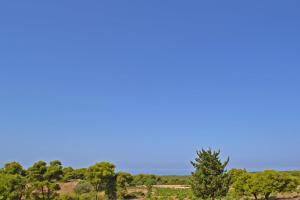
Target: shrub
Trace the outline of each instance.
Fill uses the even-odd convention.
[[[76,185],[74,189],[74,192],[78,195],[89,193],[94,192],[94,188],[93,187],[90,183],[85,181],[80,181],[82,182],[78,182],[80,183]]]

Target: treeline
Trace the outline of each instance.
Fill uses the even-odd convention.
[[[99,192],[105,192],[105,199],[123,199],[128,195],[127,191],[127,187],[132,186],[146,186],[150,194],[152,190],[152,185],[159,184],[188,184],[188,177],[170,176],[157,176],[149,174],[140,174],[134,176],[125,172],[115,172],[115,167],[113,164],[106,162],[101,162],[87,168],[75,169],[71,167],[63,167],[61,162],[57,160],[51,162],[48,164],[43,161],[37,162],[27,169],[24,169],[20,163],[16,162],[7,163],[0,170],[0,200],[21,200],[25,199],[32,200],[41,200],[64,199],[72,200],[73,199],[99,199]],[[74,193],[67,195],[59,195],[60,185],[66,182],[74,182],[78,183],[74,189]]]
[[[188,185],[189,183],[190,176],[159,176],[148,174],[141,174],[133,176],[133,180],[132,184],[133,186],[140,185],[145,185],[149,180],[150,179],[154,179],[156,184],[159,185]]]
[[[0,171],[0,200],[43,200],[66,199],[70,200],[75,199],[99,199],[98,193],[104,191],[106,199],[122,199],[126,194],[126,187],[132,183],[133,176],[128,173],[122,172],[115,173],[115,167],[113,164],[106,162],[101,162],[89,167],[85,169],[80,169],[64,168],[61,162],[56,160],[51,162],[48,164],[43,161],[36,162],[32,166],[25,170],[19,163],[15,162],[7,163]],[[74,190],[74,194],[66,195],[59,195],[60,186],[60,182],[73,181],[79,181],[79,183]]]
[[[249,198],[269,200],[272,195],[276,196],[279,193],[285,193],[296,192],[299,184],[299,177],[291,175],[291,173],[281,172],[270,170],[254,173],[250,173],[245,170],[238,169],[234,169],[227,172],[226,167],[229,161],[229,157],[225,162],[221,162],[219,156],[221,151],[203,150],[197,152],[197,156],[194,162],[191,162],[195,170],[192,174],[191,181],[191,186],[195,197],[202,199],[215,199],[219,198],[242,199]]]
[[[227,172],[226,167],[229,161],[222,162],[219,157],[221,151],[211,151],[211,149],[198,151],[195,161],[191,162],[195,169],[191,176],[158,176],[146,174],[134,175],[124,172],[116,172],[115,165],[107,162],[101,162],[86,168],[78,169],[74,169],[70,167],[63,167],[61,162],[57,160],[48,163],[41,161],[35,163],[27,169],[24,169],[21,164],[15,162],[7,163],[0,170],[0,200],[96,200],[103,199],[114,200],[119,199],[132,198],[132,194],[128,194],[128,187],[133,186],[145,186],[147,190],[146,199],[156,199],[152,195],[156,193],[162,193],[157,189],[153,190],[153,185],[190,185],[190,192],[187,199],[218,199],[222,198],[235,199],[243,199],[247,198],[260,199],[269,199],[279,193],[295,192],[299,184],[300,172],[281,172],[270,170],[255,173],[251,173],[241,169],[233,169]],[[60,194],[61,185],[66,182],[74,182],[76,186],[70,194]]]

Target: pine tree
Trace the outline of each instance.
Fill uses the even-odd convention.
[[[191,162],[196,171],[192,173],[191,184],[192,189],[195,196],[199,198],[206,199],[210,199],[214,200],[214,199],[226,196],[229,189],[230,182],[230,178],[225,169],[229,161],[229,157],[223,164],[219,157],[221,151],[211,151],[211,149],[207,150],[202,149],[201,151],[197,151],[197,157],[194,162]]]
[[[93,186],[96,192],[99,192],[104,191],[106,196],[106,199],[111,200],[115,200],[117,195],[116,192],[116,180],[115,165],[112,164],[107,162],[99,162],[101,163],[97,163],[94,165],[89,167],[87,173],[87,179]],[[98,199],[98,195],[94,196],[97,197],[94,199]]]

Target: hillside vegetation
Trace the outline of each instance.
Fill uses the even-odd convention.
[[[198,151],[195,159],[192,163],[194,170],[190,176],[159,176],[148,174],[131,175],[125,172],[116,172],[115,167],[112,163],[104,162],[100,162],[86,168],[74,169],[71,167],[64,167],[61,162],[57,160],[49,163],[42,161],[37,162],[27,169],[24,169],[20,163],[16,162],[7,163],[0,170],[0,200],[100,200],[105,199],[109,200],[134,199],[190,200],[199,199],[226,199],[230,200],[239,199],[279,199],[284,197],[286,199],[299,199],[298,192],[300,180],[300,171],[286,171],[282,172],[271,170],[253,173],[247,171],[243,169],[233,169],[227,172],[226,167],[229,161],[229,158],[223,162],[219,159],[220,151],[212,151],[211,149]]]

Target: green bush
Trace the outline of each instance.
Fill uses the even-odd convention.
[[[154,194],[153,197],[156,197],[162,199],[172,198],[178,200],[183,200],[187,198],[189,199],[193,199],[195,198],[191,189],[182,189],[164,188],[155,188]]]
[[[93,187],[90,183],[85,181],[83,181],[79,182],[76,186],[75,185],[74,192],[78,195],[89,193],[94,192],[94,188]]]
[[[71,193],[73,194],[61,195],[60,194],[59,200],[96,200],[96,195],[95,193],[86,193],[78,195],[79,194]],[[104,198],[98,197],[98,199],[97,200],[101,200]]]

